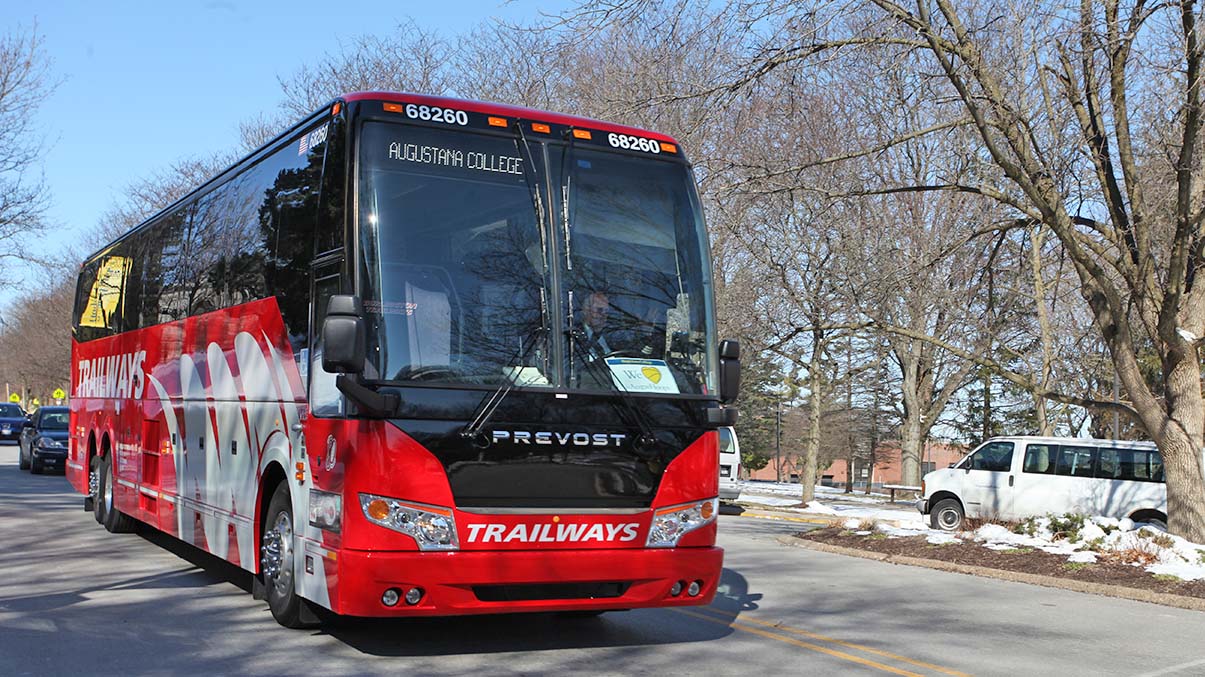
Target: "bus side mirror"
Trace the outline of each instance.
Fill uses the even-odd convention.
[[[323,355],[322,362],[324,370],[330,373],[362,374],[366,355],[366,334],[362,303],[359,297],[350,295],[332,295],[329,300],[327,313],[322,328]]]
[[[732,404],[737,400],[740,383],[740,349],[739,342],[735,340],[725,340],[720,343],[719,354],[719,394],[721,402],[725,404]]]

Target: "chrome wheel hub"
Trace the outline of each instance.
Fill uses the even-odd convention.
[[[106,466],[106,480],[104,484],[103,499],[106,512],[111,511],[113,506],[113,475],[112,464],[108,463]]]
[[[270,583],[280,597],[288,594],[293,574],[293,532],[291,518],[287,512],[282,512],[277,517],[273,525],[264,533],[261,548],[261,564],[266,583]]]
[[[959,524],[960,520],[958,514],[955,510],[948,509],[943,511],[938,515],[939,523],[943,528],[951,530]]]

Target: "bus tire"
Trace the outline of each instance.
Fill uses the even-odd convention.
[[[305,602],[296,592],[294,544],[295,532],[290,493],[286,482],[282,482],[277,487],[271,499],[265,517],[260,546],[261,568],[265,597],[273,617],[282,626],[295,629],[311,627],[313,614],[306,613],[309,609],[302,609]]]
[[[930,514],[931,528],[946,531],[956,531],[962,526],[965,516],[962,504],[956,499],[950,498],[939,500],[932,508]]]
[[[89,463],[89,486],[94,490],[93,513],[95,521],[99,524],[103,525],[105,521],[105,509],[101,491],[102,477],[102,457],[98,455],[93,455]]]
[[[103,518],[102,523],[106,530],[112,533],[126,533],[134,530],[134,520],[115,507],[114,470],[109,455],[101,458],[100,468],[101,472],[101,499],[98,503],[103,506]]]

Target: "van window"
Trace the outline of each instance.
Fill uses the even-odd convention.
[[[1095,477],[1107,479],[1131,481],[1164,482],[1164,475],[1161,457],[1157,451],[1145,450],[1109,449],[1100,449],[1099,466]]]
[[[976,451],[970,458],[970,468],[974,470],[981,470],[999,472],[1008,472],[1011,468],[1014,446],[1012,442],[993,442]]]
[[[1055,470],[1055,460],[1057,456],[1058,449],[1057,445],[1041,444],[1028,444],[1022,471],[1026,473],[1053,474]]]
[[[1096,455],[1096,449],[1091,447],[1073,446],[1061,446],[1055,473],[1059,475],[1081,477],[1092,477],[1094,460]]]
[[[735,452],[733,434],[729,428],[724,427],[719,429],[719,449],[721,453],[731,453]]]

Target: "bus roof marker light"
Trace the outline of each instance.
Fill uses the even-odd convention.
[[[550,125],[542,123],[532,123],[531,129],[536,132],[547,134],[551,133],[551,129]]]
[[[387,112],[400,113],[404,113],[404,105],[397,103],[383,103],[383,109]]]
[[[578,129],[572,129],[572,135],[574,138],[588,140],[593,139],[590,130]]]
[[[332,107],[331,112],[331,116],[338,116],[342,109],[342,102],[335,102]]]
[[[500,117],[490,116],[486,119],[489,125],[495,127],[507,127],[509,123],[506,118]]]
[[[659,142],[661,150],[664,152],[673,153],[677,153],[677,148],[674,144],[663,142]]]

